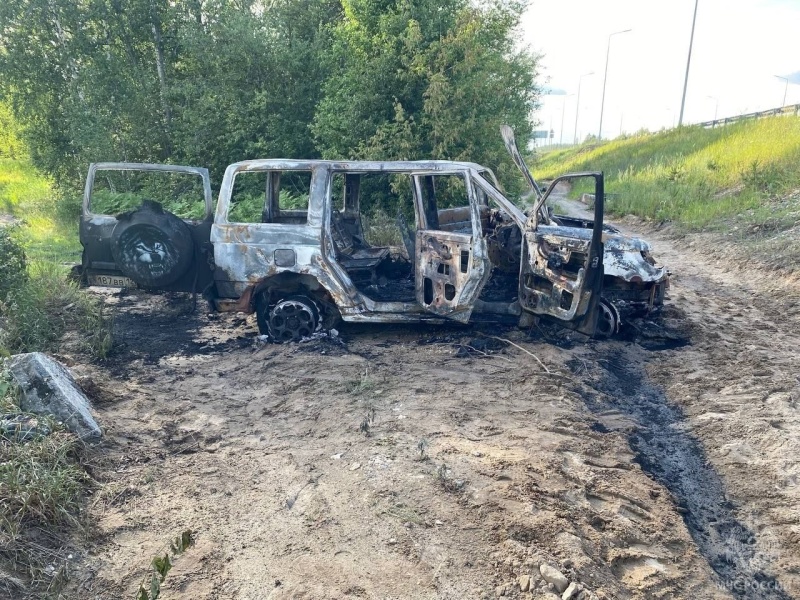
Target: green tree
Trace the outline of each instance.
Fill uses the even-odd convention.
[[[340,11],[338,2],[331,0],[278,0],[260,14],[241,9],[220,1],[206,4],[203,25],[186,23],[180,32],[182,56],[175,66],[175,79],[170,95],[175,114],[174,134],[177,160],[207,166],[218,179],[228,164],[236,160],[268,157],[313,158],[318,156],[309,129],[317,103],[321,100],[325,71],[320,59],[329,50],[330,38],[326,23],[337,19]]]
[[[516,32],[524,0],[281,0],[5,0],[0,3],[0,94],[10,105],[29,146],[33,163],[61,184],[78,190],[89,162],[111,160],[185,163],[209,167],[217,183],[227,163],[258,157],[445,158],[478,161],[498,169],[501,177],[511,170],[498,131],[500,124],[510,123],[523,141],[531,133],[531,110],[536,106],[536,57],[517,45]]]
[[[333,27],[333,49],[329,63],[331,71],[313,126],[315,139],[324,156],[333,158],[436,159],[470,160],[498,168],[499,176],[514,187],[518,179],[505,152],[499,133],[500,124],[509,123],[522,141],[529,138],[532,128],[531,114],[537,104],[538,92],[535,82],[538,58],[525,48],[518,48],[517,30],[526,2],[504,1],[477,4],[468,0],[343,0],[344,18]]]
[[[24,155],[25,153],[20,136],[19,126],[10,108],[5,103],[0,103],[0,158],[18,158]]]

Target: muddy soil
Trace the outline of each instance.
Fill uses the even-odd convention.
[[[556,598],[538,573],[545,562],[581,585],[587,598],[800,598],[800,425],[798,419],[800,340],[800,285],[772,278],[723,249],[711,253],[707,238],[679,239],[648,230],[655,253],[674,273],[668,304],[658,323],[644,320],[629,324],[621,340],[588,342],[554,328],[343,327],[337,337],[283,346],[262,343],[251,319],[193,311],[188,297],[106,293],[108,302],[118,305],[118,351],[106,365],[72,365],[91,397],[108,437],[92,454],[92,475],[101,483],[89,501],[89,516],[96,525],[92,545],[70,562],[73,598],[133,598],[153,559],[183,530],[192,529],[197,543],[177,558],[165,581],[161,599],[349,598]],[[530,574],[532,591],[520,591],[519,577]]]

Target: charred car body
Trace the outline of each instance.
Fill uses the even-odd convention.
[[[665,268],[656,266],[644,241],[627,238],[603,224],[604,193],[602,173],[578,173],[559,178],[542,194],[530,177],[538,201],[527,214],[506,198],[491,171],[474,163],[443,161],[387,161],[254,160],[235,163],[226,169],[215,211],[211,210],[209,178],[204,168],[108,163],[91,165],[86,185],[81,228],[83,282],[90,284],[181,291],[202,291],[217,309],[256,313],[260,330],[278,341],[297,340],[341,320],[355,322],[457,321],[464,323],[476,318],[513,319],[525,326],[539,316],[552,319],[589,335],[613,335],[620,325],[620,305],[646,311],[662,303],[668,279]],[[552,215],[545,202],[561,180],[591,179],[595,194],[593,220]],[[193,197],[198,205],[191,214],[174,214],[175,197],[184,208]],[[142,179],[154,174],[170,176],[169,184],[142,184]],[[118,216],[99,214],[104,204],[123,209]],[[366,208],[379,217],[365,227],[361,212]],[[524,173],[528,173],[511,138],[506,140]],[[175,179],[195,179],[191,186]]]

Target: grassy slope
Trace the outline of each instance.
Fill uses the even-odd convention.
[[[608,202],[609,211],[616,214],[635,214],[648,219],[674,221],[689,229],[723,229],[738,221],[750,226],[779,230],[791,227],[800,221],[800,117],[774,117],[710,129],[688,127],[547,153],[534,163],[533,170],[539,178],[550,178],[569,171],[602,170],[606,175],[606,190],[613,195]]]
[[[77,212],[64,210],[66,202],[60,201],[50,182],[36,171],[25,158],[0,158],[0,213],[10,214],[24,222],[20,233],[29,257],[35,259],[47,259],[59,262],[80,262],[80,245],[78,241],[78,223]]]

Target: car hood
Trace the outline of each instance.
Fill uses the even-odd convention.
[[[636,283],[658,282],[669,276],[666,267],[651,264],[649,257],[651,246],[648,242],[639,238],[625,236],[618,233],[603,232],[604,254],[604,275],[614,277],[618,277],[627,282]],[[592,230],[558,225],[540,225],[536,230],[537,235],[545,237],[551,236],[555,239],[570,237],[590,241],[592,236]]]

